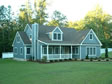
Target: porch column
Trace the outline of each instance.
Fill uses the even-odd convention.
[[[71,47],[71,60],[72,58],[72,45]]]
[[[47,60],[49,60],[49,52],[48,54],[49,50],[49,45],[47,45]]]
[[[61,44],[60,46],[60,60],[61,58]]]

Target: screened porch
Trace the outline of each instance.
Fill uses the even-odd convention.
[[[60,46],[62,45],[58,46],[51,46],[45,45],[47,46],[42,46],[42,56],[47,56],[47,60],[53,60],[66,59],[72,59],[72,56],[75,55],[79,55],[79,46]]]

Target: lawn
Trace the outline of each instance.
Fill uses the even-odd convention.
[[[112,58],[112,52],[108,52],[108,56]],[[104,53],[100,55],[102,56],[100,57],[105,57],[105,53]]]
[[[112,84],[112,62],[78,62],[74,61],[68,62],[62,62],[54,63],[44,64],[40,64],[36,62],[22,62],[16,61],[9,59],[4,60],[0,59],[0,84]]]

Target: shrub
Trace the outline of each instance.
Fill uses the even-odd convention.
[[[50,62],[54,62],[54,60],[50,60]]]
[[[90,61],[93,61],[93,58],[90,58]]]
[[[72,60],[70,57],[69,60]]]
[[[86,59],[89,59],[88,55],[87,54]]]
[[[77,58],[73,59],[76,61],[77,61]]]
[[[109,61],[109,59],[106,59],[106,61]]]
[[[81,59],[81,61],[84,61],[84,59]]]
[[[67,61],[67,59],[64,59],[64,61]]]
[[[108,48],[105,48],[105,58],[108,58]]]
[[[99,59],[97,58],[96,56],[95,60]]]
[[[34,57],[30,56],[29,61],[33,61],[34,59]]]
[[[43,55],[42,62],[47,62],[47,58],[48,57],[44,56]]]
[[[64,60],[60,59],[59,62],[60,60],[60,62]]]
[[[102,57],[102,60],[106,59]]]
[[[99,58],[98,61],[101,61]]]

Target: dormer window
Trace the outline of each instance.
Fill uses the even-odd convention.
[[[54,33],[53,37],[54,35],[53,39],[56,40],[61,40],[62,38],[61,33]]]
[[[55,41],[62,41],[63,39],[63,33],[59,27],[56,27],[52,32],[52,40]]]
[[[94,34],[90,33],[89,38],[91,40],[93,40],[93,35]]]

